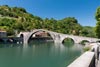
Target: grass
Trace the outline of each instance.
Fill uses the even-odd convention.
[[[91,46],[88,46],[83,48],[84,52],[89,51],[91,48]]]

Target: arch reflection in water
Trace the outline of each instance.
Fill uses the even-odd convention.
[[[19,47],[9,48],[4,48],[3,46],[1,50],[0,48],[0,55],[1,53],[0,58],[0,67],[66,67],[68,65],[75,59],[79,56],[81,55],[81,51],[80,46],[76,47],[78,46],[74,45],[71,47],[65,47],[64,45],[60,44],[56,44],[48,42],[47,44],[47,42],[45,43],[38,42],[38,44],[34,43],[35,44],[28,44],[28,46],[26,47],[22,46],[24,47],[20,46],[22,47],[17,46]]]

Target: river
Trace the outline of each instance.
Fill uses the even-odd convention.
[[[82,52],[82,46],[78,44],[74,44],[70,46],[68,46],[70,45],[66,46],[62,44],[55,44],[50,42],[48,43],[40,43],[42,42],[38,43],[40,42],[29,45],[24,45],[8,44],[0,44],[0,67],[66,67],[73,61],[82,54],[83,50]]]

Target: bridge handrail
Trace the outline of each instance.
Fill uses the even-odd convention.
[[[83,54],[73,62],[67,67],[90,67],[92,65],[94,67],[93,65],[95,64],[92,63],[90,63],[94,61],[94,52],[90,52],[88,51]]]

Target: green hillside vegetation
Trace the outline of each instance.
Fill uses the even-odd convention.
[[[47,18],[43,19],[41,17],[35,16],[27,12],[24,8],[18,7],[10,7],[7,5],[2,5],[4,6],[0,6],[0,29],[2,30],[6,30],[8,32],[8,36],[14,35],[16,30],[17,31],[19,32],[22,31],[30,31],[34,29],[45,29],[61,33],[68,34],[76,35],[85,36],[92,37],[96,37],[95,34],[94,30],[93,30],[94,28],[89,26],[85,26],[85,27],[79,24],[77,19],[73,17],[67,17],[63,19],[59,20],[53,19],[55,18],[49,18],[51,19]]]

